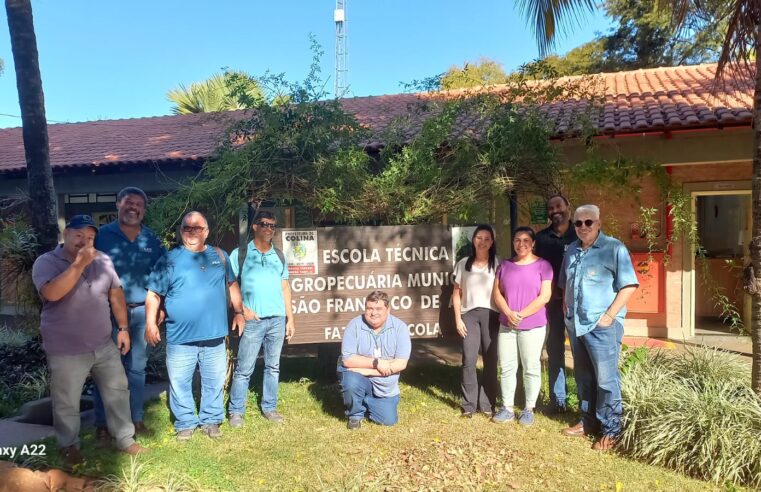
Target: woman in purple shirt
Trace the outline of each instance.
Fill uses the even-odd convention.
[[[504,407],[491,419],[498,424],[516,419],[513,409],[516,384],[516,375],[519,359],[522,366],[526,402],[518,420],[521,425],[531,425],[534,421],[534,409],[541,385],[541,369],[540,358],[545,337],[547,321],[545,306],[550,299],[553,271],[550,263],[534,254],[535,234],[530,227],[520,227],[513,232],[513,244],[516,254],[513,258],[503,261],[498,268],[492,292],[495,304],[500,312],[500,328],[498,338],[499,361],[501,369],[501,388]]]

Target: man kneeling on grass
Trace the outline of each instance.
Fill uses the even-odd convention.
[[[388,294],[381,291],[374,291],[366,297],[364,314],[350,321],[345,330],[342,342],[342,353],[337,370],[349,429],[354,430],[359,429],[366,414],[373,421],[382,425],[394,425],[398,420],[397,409],[400,397],[400,392],[398,382],[400,373],[406,368],[411,351],[411,342],[407,324],[390,314]]]

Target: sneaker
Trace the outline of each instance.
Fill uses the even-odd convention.
[[[73,470],[77,466],[82,465],[84,461],[79,449],[75,446],[69,446],[59,449],[59,454],[63,462],[63,465],[66,470]]]
[[[534,414],[533,409],[524,409],[519,416],[518,423],[524,426],[529,426],[534,424]]]
[[[515,420],[515,416],[513,411],[505,407],[503,407],[497,414],[492,417],[492,422],[499,423],[503,423]]]
[[[97,426],[95,432],[95,441],[96,439],[95,448],[106,448],[111,446],[112,439],[107,427],[103,426]]]
[[[271,422],[278,424],[282,424],[284,421],[284,419],[282,415],[275,411],[270,411],[272,412],[264,412],[263,415],[265,418]]]
[[[349,418],[347,425],[348,430],[357,430],[361,428],[362,419],[353,419]]]
[[[149,430],[142,421],[135,421],[133,423],[135,430],[135,435],[148,436],[152,434],[152,431]]]
[[[219,424],[209,424],[201,426],[201,430],[210,438],[215,439],[221,437],[222,433],[220,429]]]
[[[483,415],[487,417],[487,418],[491,418],[493,416],[493,412],[489,410],[490,411],[482,411]]]
[[[190,429],[185,429],[181,430],[176,433],[176,439],[179,441],[187,441],[191,439],[193,434],[195,430],[195,428],[188,428]]]
[[[123,453],[133,456],[144,454],[149,452],[148,448],[142,446],[137,443],[134,443],[126,448],[119,450]]]
[[[234,414],[230,414],[228,422],[230,427],[233,428],[241,428],[243,425],[243,417],[241,414],[233,413]]]

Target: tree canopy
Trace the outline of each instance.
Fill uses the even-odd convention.
[[[319,76],[319,57],[304,82],[289,83],[278,77],[261,77],[262,83],[269,88],[281,87],[280,94],[287,94],[287,105],[260,99],[252,108],[251,117],[232,127],[227,141],[205,165],[198,176],[152,204],[149,217],[152,227],[169,237],[184,212],[195,209],[208,213],[215,236],[234,229],[241,204],[268,202],[283,206],[295,206],[310,214],[312,223],[375,224],[416,224],[441,221],[446,215],[467,221],[488,210],[495,199],[514,189],[543,194],[556,192],[560,161],[557,147],[550,140],[554,125],[539,109],[544,102],[586,90],[548,77],[541,86],[532,82],[544,65],[533,65],[512,76],[500,93],[465,91],[456,95],[435,93],[422,95],[408,112],[393,120],[382,132],[374,134],[343,108],[340,100],[328,99]],[[383,142],[381,146],[369,146],[369,142]]]
[[[721,0],[706,0],[698,5],[688,1],[684,13],[684,24],[676,25],[672,19],[672,13],[659,7],[659,0],[605,0],[601,7],[616,24],[609,33],[596,36],[594,40],[577,47],[562,56],[550,55],[545,59],[562,75],[572,75],[619,71],[666,66],[689,65],[717,61],[727,29],[728,2]]]
[[[181,84],[175,89],[168,91],[167,99],[175,105],[172,109],[174,114],[180,114],[212,112],[240,109],[252,106],[259,99],[264,98],[264,93],[258,80],[244,72],[238,71],[226,71],[222,73],[214,74],[207,80],[193,83],[188,87]]]
[[[501,64],[488,58],[482,58],[474,63],[464,63],[462,67],[456,65],[449,68],[447,72],[442,75],[440,82],[441,89],[448,90],[480,86],[485,86],[497,84],[504,84],[507,80],[507,76]]]

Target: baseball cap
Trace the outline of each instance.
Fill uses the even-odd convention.
[[[85,227],[92,227],[97,233],[98,228],[94,220],[90,215],[80,214],[81,215],[76,215],[70,218],[66,226],[67,229],[81,229]]]

